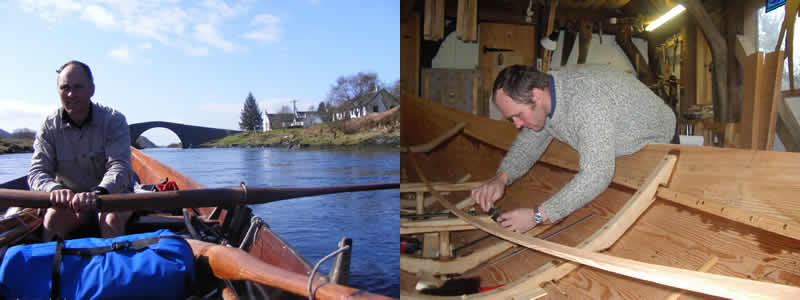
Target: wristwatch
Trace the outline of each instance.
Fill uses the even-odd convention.
[[[539,224],[543,223],[543,217],[538,207],[534,207],[534,209],[533,220],[535,225],[539,225]]]

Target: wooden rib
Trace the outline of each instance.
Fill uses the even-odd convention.
[[[462,274],[474,268],[514,246],[514,244],[503,240],[501,240],[490,246],[483,248],[468,255],[457,257],[449,261],[442,261],[416,257],[405,255],[400,255],[400,266],[401,270],[412,273],[418,273],[423,271],[431,273],[435,275],[452,274]],[[547,226],[537,226],[524,235],[535,236],[551,228],[552,225],[548,224]]]
[[[400,226],[400,235],[409,234],[448,231],[455,231],[472,230],[476,229],[473,225],[457,218],[447,218],[447,219],[412,221],[401,221]],[[488,216],[478,217],[485,221],[487,221],[491,218]]]
[[[429,152],[441,144],[448,139],[457,134],[466,126],[466,122],[461,122],[456,125],[447,131],[443,134],[435,138],[429,142],[424,144],[404,147],[402,150],[404,152]]]
[[[456,210],[452,212],[481,229],[501,238],[514,241],[529,248],[557,257],[603,270],[634,278],[714,296],[738,299],[796,299],[800,294],[800,288],[784,285],[705,273],[641,262],[598,253],[571,247],[506,231],[498,225],[481,221],[461,211]],[[453,209],[451,204],[441,198],[437,191],[430,186],[431,192],[443,206]],[[409,156],[410,161],[415,167],[423,182],[428,182],[413,156]]]
[[[432,183],[433,187],[442,192],[465,191],[469,191],[478,186],[484,183],[483,181],[479,182],[473,182],[455,183],[457,184],[449,183]],[[427,190],[424,183],[401,183],[400,188],[400,192],[427,192]]]
[[[710,259],[702,266],[698,269],[698,272],[708,272],[718,261],[718,256],[714,255],[712,255]],[[683,290],[671,293],[667,298],[666,296],[665,300],[677,300],[680,296],[684,294]]]
[[[474,202],[471,197],[466,197],[466,198],[460,201],[456,204],[455,205],[456,208],[462,210],[475,204],[474,203]],[[449,209],[445,208],[441,210],[440,209],[440,213],[447,212],[449,211]]]
[[[416,213],[421,215],[422,214],[424,213],[424,193],[423,191],[420,191],[416,192]]]

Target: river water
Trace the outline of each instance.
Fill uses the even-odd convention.
[[[353,239],[350,284],[354,287],[397,298],[399,294],[399,190],[379,191],[329,195],[289,200],[252,206],[254,213],[264,219],[271,229],[293,246],[313,264],[329,253],[337,249],[338,242],[344,235]],[[209,187],[234,187],[243,181],[250,187],[315,187],[399,182],[399,153],[385,150],[361,150],[347,151],[325,150],[306,150],[300,151],[272,148],[180,149],[168,148],[145,149],[147,154],[189,177]],[[25,175],[30,162],[31,153],[0,155],[0,183]],[[332,263],[332,259],[321,266],[322,272],[327,273]]]

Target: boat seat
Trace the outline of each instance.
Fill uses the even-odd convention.
[[[128,223],[126,228],[128,233],[151,232],[160,229],[168,229],[174,232],[184,231],[185,227],[183,216],[161,215],[143,215],[136,218]],[[204,218],[197,218],[195,219],[201,221],[210,226],[220,223],[218,220],[208,220]]]

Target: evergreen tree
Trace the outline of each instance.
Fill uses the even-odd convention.
[[[247,131],[263,131],[263,119],[260,110],[252,93],[249,93],[245,101],[244,106],[241,113],[239,127],[240,125],[240,129]]]

